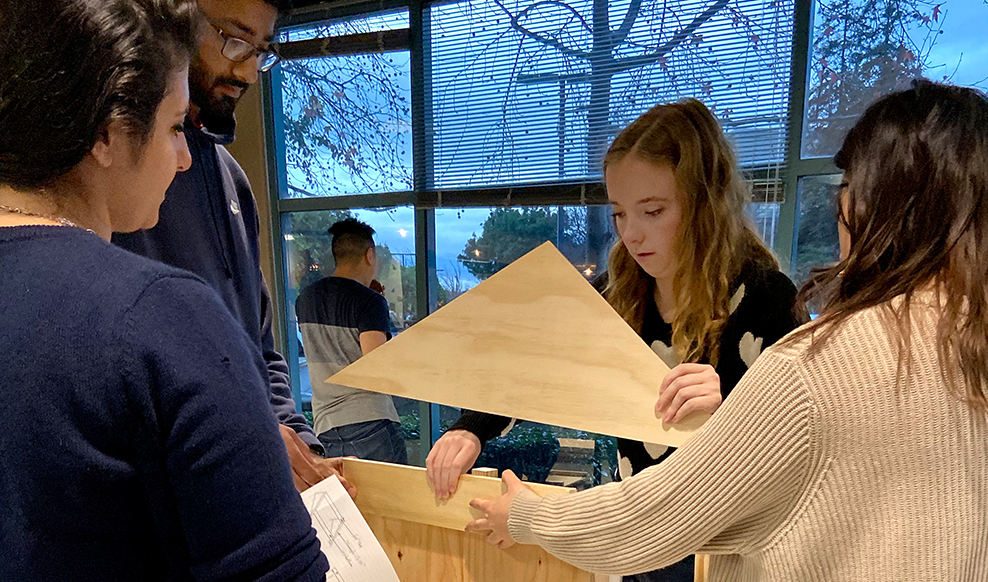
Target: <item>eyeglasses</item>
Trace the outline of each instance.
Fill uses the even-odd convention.
[[[280,56],[272,49],[262,49],[248,42],[236,37],[230,35],[217,25],[210,21],[212,28],[218,32],[224,40],[224,44],[221,50],[221,54],[228,59],[234,62],[243,62],[256,55],[257,57],[257,67],[259,71],[264,72],[268,71],[276,64],[280,61]]]

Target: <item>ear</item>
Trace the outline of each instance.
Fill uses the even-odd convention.
[[[100,131],[91,151],[93,157],[102,168],[110,168],[115,162],[120,163],[123,155],[129,152],[130,136],[125,130],[122,123],[118,121],[112,121]]]
[[[376,250],[374,246],[369,247],[365,253],[364,260],[368,265],[372,265],[376,254]]]

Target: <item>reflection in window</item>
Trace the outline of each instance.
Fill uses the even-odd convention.
[[[769,248],[774,248],[778,224],[779,215],[781,206],[781,202],[757,202],[745,204],[745,209],[746,213],[753,223],[756,231]]]
[[[847,132],[867,106],[885,94],[908,87],[912,79],[924,77],[932,80],[986,88],[988,53],[983,40],[984,25],[988,20],[988,4],[978,0],[953,0],[949,2],[930,2],[923,0],[820,0],[815,3],[811,53],[809,58],[804,131],[802,138],[802,156],[806,158],[832,156],[837,152]]]

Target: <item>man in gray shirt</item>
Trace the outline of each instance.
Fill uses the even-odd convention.
[[[373,238],[374,230],[368,225],[354,219],[346,219],[333,225],[329,230],[336,267],[334,273],[302,290],[296,302],[296,310],[307,360],[313,393],[312,402],[315,432],[330,456],[354,456],[358,458],[407,464],[407,455],[403,440],[398,430],[398,416],[391,396],[327,383],[329,377],[386,342],[390,335],[388,300],[369,287],[376,274],[378,262]]]

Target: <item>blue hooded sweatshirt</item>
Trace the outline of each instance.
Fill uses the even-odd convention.
[[[112,242],[130,251],[194,273],[206,281],[217,293],[263,354],[270,382],[270,403],[280,423],[290,426],[309,447],[322,454],[323,448],[302,415],[297,412],[291,391],[289,367],[282,355],[275,350],[272,331],[273,315],[271,299],[261,271],[258,236],[259,222],[255,200],[248,180],[242,169],[225,147],[234,140],[235,124],[209,121],[208,128],[187,117],[184,130],[193,163],[189,170],[177,174],[160,209],[159,222],[153,229],[127,234],[114,234]]]

